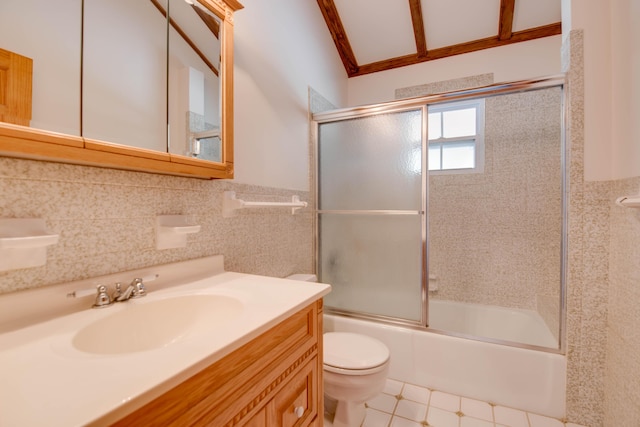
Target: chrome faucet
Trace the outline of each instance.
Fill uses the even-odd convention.
[[[72,298],[77,298],[91,295],[95,295],[95,301],[92,307],[95,308],[101,308],[109,306],[116,302],[121,302],[145,296],[147,293],[144,282],[152,281],[158,278],[159,274],[154,274],[145,277],[133,279],[124,292],[121,289],[122,286],[120,282],[115,284],[115,290],[111,296],[109,296],[107,286],[102,284],[98,284],[95,289],[88,289],[76,290],[67,294],[67,297]]]
[[[135,278],[129,285],[125,291],[120,293],[117,285],[116,292],[117,295],[114,295],[114,301],[120,302],[125,301],[136,298],[142,297],[146,295],[146,289],[142,278]]]

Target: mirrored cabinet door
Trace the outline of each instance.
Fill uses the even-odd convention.
[[[126,0],[84,0],[82,134],[86,138],[167,153],[167,17],[155,5],[156,1]],[[166,10],[166,0],[157,0],[158,5]]]
[[[236,0],[27,0],[0,0],[0,155],[65,162],[205,178],[233,178],[233,13],[244,7]]]
[[[169,0],[170,17],[169,44],[169,153],[217,162],[222,162],[221,119],[221,40],[224,34],[223,25],[220,18],[196,1],[190,2],[183,0]]]
[[[0,122],[13,124],[78,136],[80,135],[80,82],[81,60],[81,22],[82,0],[0,0]]]

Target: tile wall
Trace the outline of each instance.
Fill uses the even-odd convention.
[[[605,324],[606,344],[606,357],[604,363],[604,426],[640,426],[640,209],[623,208],[614,204],[617,197],[640,194],[640,177],[612,182],[607,205],[610,210],[609,225],[609,259],[608,318]]]
[[[433,298],[506,307],[536,310],[541,295],[558,301],[560,290],[561,230],[562,223],[561,146],[561,119],[562,92],[558,87],[541,90],[490,97],[485,100],[485,166],[482,174],[467,174],[431,175],[429,179],[429,238],[430,274],[437,276],[438,291],[431,294]],[[554,331],[558,330],[558,311],[550,322]]]
[[[225,255],[226,270],[281,277],[294,273],[313,271],[312,216],[310,209],[302,210],[292,216],[290,210],[270,208],[240,211],[234,218],[223,218],[221,212],[223,190],[235,190],[238,197],[248,200],[290,201],[295,193],[308,202],[310,193],[239,184],[230,181],[208,180],[0,157],[0,217],[17,218],[44,218],[50,230],[60,236],[59,244],[47,248],[47,264],[41,267],[0,272],[0,293],[44,286],[154,265],[220,254]],[[154,226],[156,215],[187,214],[195,224],[202,224],[202,232],[189,236],[187,248],[156,250]]]

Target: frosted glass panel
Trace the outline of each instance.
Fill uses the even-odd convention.
[[[416,158],[421,159],[421,109],[407,112],[387,114],[319,125],[318,147],[319,153],[319,207],[324,210],[419,210],[421,206],[421,168],[416,166]]]
[[[421,215],[357,215],[319,214],[319,221],[319,274],[322,282],[332,284],[332,292],[325,297],[325,304],[330,307],[363,313],[389,316],[417,321],[421,321],[421,268],[422,264]]]

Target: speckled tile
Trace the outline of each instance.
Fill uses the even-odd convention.
[[[287,201],[296,193],[304,200],[310,200],[310,193],[227,182],[170,176],[0,157],[0,217],[31,217],[44,218],[50,230],[60,235],[60,242],[48,249],[48,262],[46,266],[0,273],[0,293],[32,288],[159,264],[218,254],[225,255],[227,265],[240,272],[278,276],[313,271],[312,215],[308,213],[292,216],[288,212],[268,210],[222,219],[222,194],[224,190],[233,190],[246,195],[249,200]],[[155,249],[155,216],[165,214],[183,214],[202,224],[202,232],[188,237],[188,247],[159,251]]]

